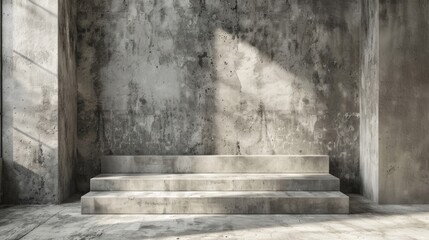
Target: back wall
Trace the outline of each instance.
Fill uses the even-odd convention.
[[[357,1],[290,0],[286,1],[247,0],[227,1],[166,0],[150,1],[78,0],[78,50],[77,54],[78,106],[78,157],[76,165],[76,180],[78,191],[85,192],[89,190],[89,179],[100,172],[100,155],[173,155],[218,154],[325,154],[330,156],[331,173],[340,178],[343,192],[359,192],[359,100],[361,3]]]

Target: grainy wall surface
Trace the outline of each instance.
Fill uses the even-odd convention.
[[[2,179],[3,165],[3,161],[1,157],[0,155],[0,205],[2,201]],[[2,67],[3,63],[3,59],[1,59],[0,62],[0,69],[4,69]],[[0,19],[0,26],[2,26],[3,12],[1,14],[2,17]],[[0,104],[1,106],[2,93],[0,88]],[[4,28],[0,29],[0,38],[2,38],[2,29]],[[2,151],[2,144],[0,144],[0,154]],[[0,106],[0,116],[2,115],[2,111]],[[2,120],[0,117],[0,127],[1,125]],[[1,49],[1,45],[0,47]],[[0,131],[1,133],[1,129]],[[1,74],[2,76],[2,73]]]
[[[342,179],[342,190],[349,192],[359,191],[359,100],[358,95],[360,76],[360,1],[323,0],[253,1],[205,1],[187,0],[144,1],[128,0],[123,1],[105,0],[86,1],[80,0],[78,4],[78,137],[77,186],[80,191],[88,191],[90,178],[99,173],[100,155],[180,154],[330,154],[331,172]]]
[[[0,176],[4,203],[42,203],[63,201],[73,190],[75,182],[79,191],[88,191],[90,178],[99,173],[101,155],[125,155],[152,154],[156,155],[225,154],[329,154],[331,173],[341,178],[342,190],[346,192],[363,192],[365,196],[383,203],[427,203],[429,194],[428,130],[429,122],[428,104],[429,16],[428,1],[360,0],[269,0],[203,1],[191,0],[135,0],[51,1],[4,0],[2,4],[2,75],[3,170]]]
[[[59,121],[58,125],[59,137],[59,147],[58,149],[59,161],[58,165],[60,189],[59,194],[59,200],[62,201],[66,199],[73,193],[75,188],[74,172],[74,163],[76,158],[77,138],[77,93],[76,68],[77,26],[76,28],[77,7],[73,0],[61,0],[58,1],[59,9],[59,15],[58,22],[59,26],[58,73],[58,81],[59,87],[58,91],[59,107]]]
[[[380,102],[379,110],[380,132],[380,203],[429,203],[429,107],[429,69],[428,65],[429,59],[429,2],[424,0],[406,1],[382,0],[380,4]]]
[[[362,13],[361,56],[362,62],[361,62],[360,109],[360,171],[362,183],[362,194],[368,198],[378,202],[379,190],[379,112],[379,30],[379,6],[378,1],[368,0],[362,0]]]
[[[3,54],[2,58],[3,72],[2,80],[3,86],[3,126],[2,130],[3,146],[2,150],[4,162],[2,185],[3,193],[3,199],[5,203],[57,203],[63,201],[74,191],[73,180],[73,161],[76,157],[77,124],[77,86],[75,74],[76,68],[76,7],[72,1],[66,0],[56,1],[50,0],[36,1],[20,0],[14,1],[2,1],[3,13]]]
[[[57,202],[58,198],[58,94],[58,77],[57,73],[58,61],[58,20],[57,16],[58,6],[57,1],[51,0],[38,1],[16,0],[2,1],[3,11],[3,67],[3,128],[2,135],[3,141],[4,177],[2,182],[3,188],[3,200],[7,203],[38,203]]]

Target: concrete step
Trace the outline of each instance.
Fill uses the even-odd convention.
[[[314,192],[292,191],[279,192],[265,191],[259,191],[251,192],[247,191],[215,192],[176,192],[172,191],[154,192],[126,191],[111,191],[109,192],[91,192],[82,197],[81,201],[83,214],[195,214],[284,214],[288,213],[292,214],[329,213],[348,213],[349,207],[349,200],[347,196],[339,192]]]
[[[204,156],[106,156],[101,159],[101,167],[102,173],[329,173],[329,160],[328,156],[322,155],[302,155],[298,156],[288,155],[254,155],[250,156],[236,155],[206,155]]]
[[[91,191],[339,191],[339,179],[329,174],[300,173],[302,174],[103,174],[91,179]]]

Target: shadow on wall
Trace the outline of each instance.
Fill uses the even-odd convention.
[[[12,120],[12,124],[7,117],[5,123],[8,127],[6,139],[8,143],[15,143],[19,142],[19,144],[5,144],[4,149],[6,160],[4,164],[2,187],[3,191],[3,202],[16,204],[23,203],[51,203],[56,201],[56,179],[57,169],[55,164],[57,148],[49,143],[42,141],[44,134],[38,133],[38,135],[29,132],[33,131],[32,126],[40,129],[41,123],[37,117],[19,120]],[[38,98],[38,91],[33,89],[27,88],[26,94],[30,98]],[[15,81],[14,84],[18,89],[26,88],[20,81]],[[21,112],[16,107],[14,114],[20,116]],[[45,108],[37,108],[43,112],[43,109],[48,110]],[[49,102],[45,97],[44,103]],[[18,126],[25,126],[19,129]],[[19,159],[15,158],[20,155]],[[26,107],[31,109],[31,106]]]
[[[106,3],[79,1],[79,48],[78,52],[79,96],[79,150],[77,175],[79,189],[84,192],[88,191],[89,179],[99,173],[99,157],[104,154],[122,155],[241,154],[329,154],[331,161],[331,172],[342,179],[342,191],[359,192],[358,96],[360,4],[356,1],[238,1],[156,1],[152,3],[129,0],[124,2],[110,1]]]
[[[2,80],[3,85],[2,96],[3,113],[2,118],[3,127],[2,132],[3,144],[2,148],[3,158],[3,176],[2,186],[4,203],[50,203],[58,201],[58,193],[57,135],[56,131],[58,116],[57,111],[56,84],[58,77],[56,70],[56,60],[53,54],[55,45],[52,30],[57,27],[58,17],[47,8],[55,8],[55,6],[49,6],[45,7],[33,1],[2,1],[3,37],[2,56],[3,71]],[[37,40],[28,42],[29,36]]]

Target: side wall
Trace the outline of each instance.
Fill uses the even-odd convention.
[[[341,178],[343,192],[360,192],[359,162],[359,99],[358,95],[360,74],[360,1],[291,0],[283,1],[250,0],[236,1],[220,0],[210,1],[184,0],[140,1],[135,0],[119,1],[89,1],[79,0],[78,5],[78,139],[77,188],[83,192],[88,191],[90,178],[99,173],[99,157],[104,154],[122,155],[155,154],[326,154],[330,156],[332,173]]]
[[[361,73],[360,96],[360,171],[362,182],[362,194],[366,197],[378,203],[379,183],[379,109],[379,58],[379,6],[378,1],[370,0],[362,0],[362,11],[361,58]]]
[[[429,2],[424,0],[407,1],[391,0],[380,0],[380,125],[380,203],[429,203],[429,96]]]
[[[59,151],[58,149],[59,161],[58,165],[59,171],[59,183],[60,189],[59,194],[59,200],[62,201],[68,198],[70,194],[74,192],[74,165],[76,157],[77,139],[77,93],[76,70],[76,58],[77,36],[76,20],[77,18],[76,4],[71,0],[59,0],[59,39],[58,62],[58,72],[59,94],[58,92],[59,106]]]
[[[57,203],[63,201],[74,191],[73,164],[76,157],[77,123],[77,95],[76,70],[76,4],[70,0],[64,0],[56,1],[52,0],[34,1],[21,0],[13,1],[2,1],[3,11],[3,37],[3,55],[2,62],[4,67],[2,80],[3,88],[3,127],[2,131],[4,164],[2,185],[3,193],[3,199],[5,203]]]
[[[2,188],[3,168],[3,160],[1,155],[0,158],[0,205],[2,202],[2,194],[3,196]],[[2,26],[3,20],[5,13],[3,10],[3,4],[1,4],[0,7],[1,7],[1,11],[0,26],[1,26],[0,33],[0,37],[2,40],[3,32],[3,28]],[[1,107],[3,97],[2,96],[1,87],[2,83],[0,80],[0,129],[2,125],[2,105]],[[0,74],[2,77],[3,73],[3,54],[1,54],[0,67],[1,71]],[[0,138],[0,153],[2,153],[2,152],[1,135]],[[1,44],[0,48],[2,48],[3,44]]]
[[[2,1],[4,14],[3,29],[3,89],[3,156],[4,160],[3,179],[3,199],[5,203],[45,203],[58,201],[58,86],[57,70],[58,66],[58,20],[57,16],[58,6],[57,1],[53,0],[34,1],[18,0]]]

